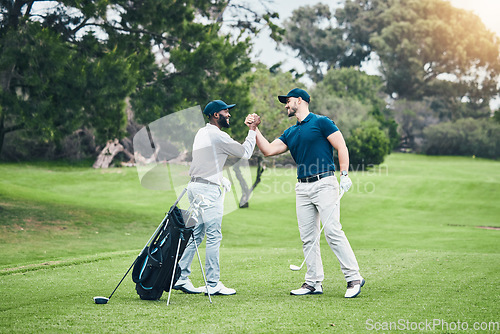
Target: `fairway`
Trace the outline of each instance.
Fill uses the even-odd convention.
[[[500,332],[500,162],[462,157],[434,157],[406,154],[391,154],[381,166],[349,173],[354,185],[341,201],[341,222],[356,255],[366,284],[357,298],[351,300],[343,298],[346,285],[337,260],[322,236],[321,247],[325,276],[323,295],[290,296],[289,291],[300,287],[304,280],[305,268],[298,272],[289,270],[289,264],[301,265],[303,258],[295,214],[295,170],[291,168],[268,168],[264,173],[247,209],[239,209],[223,217],[221,254],[221,282],[237,291],[236,296],[214,296],[212,306],[205,296],[172,292],[171,305],[166,306],[167,294],[155,302],[140,300],[129,274],[107,305],[93,304],[92,296],[109,296],[176,198],[175,193],[153,191],[141,188],[135,168],[119,168],[104,170],[44,163],[0,164],[0,333],[333,333],[382,332]],[[191,279],[196,287],[204,282],[196,258]],[[204,247],[202,243],[200,251],[203,258]]]

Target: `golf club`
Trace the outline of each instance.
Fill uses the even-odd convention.
[[[193,202],[193,210],[192,210],[195,216],[199,216],[201,210],[202,213],[204,210],[201,206],[202,204],[209,205],[211,204],[211,202],[204,198],[203,194],[198,194],[195,198]],[[195,246],[196,252],[198,258],[201,271],[204,279],[205,287],[207,294],[209,298],[210,304],[212,304],[212,301],[210,293],[208,289],[208,285],[203,267],[198,249],[198,247],[194,234],[191,236]]]
[[[309,250],[304,259],[300,267],[292,264],[290,265],[290,269],[294,271],[298,271],[301,270],[306,261],[306,260],[314,247],[312,246]],[[330,217],[333,213],[335,209],[340,202],[340,200],[345,192],[341,191],[339,197],[337,201],[333,207],[331,212],[328,217],[325,221],[328,221]],[[323,225],[315,239],[313,243],[313,245],[317,242],[320,237],[325,226],[325,222],[323,222]]]
[[[93,297],[94,303],[97,304],[107,304],[115,292],[121,284],[127,275],[133,267],[137,261],[138,259],[146,249],[147,247],[155,236],[164,223],[168,216],[168,213],[159,225],[157,228],[143,248],[140,253],[136,258],[125,274],[122,278],[109,297],[105,297],[99,296]],[[177,199],[173,206],[175,207],[180,201],[183,196],[187,190],[185,187]]]
[[[198,247],[195,239],[194,238],[194,234],[192,237],[194,242],[197,255],[202,273],[203,279],[204,277],[205,287],[206,291],[209,298],[210,304],[212,304],[212,301],[210,293],[208,289],[208,285],[204,271],[203,266],[201,262],[201,258],[199,254]]]

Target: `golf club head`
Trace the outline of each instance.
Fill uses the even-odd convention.
[[[302,268],[295,265],[291,264],[290,267],[291,270],[294,271],[298,271]]]
[[[211,201],[210,201],[203,196],[202,194],[198,194],[196,197],[195,202],[196,200],[199,206],[203,205],[208,206],[212,204]]]
[[[194,199],[193,202],[194,203],[196,203],[198,205],[202,204],[205,200],[204,196],[201,194],[197,194]]]
[[[109,300],[109,298],[100,296],[95,296],[97,297],[93,297],[93,299],[96,305],[97,304],[107,304],[107,303]]]
[[[193,215],[187,220],[185,227],[186,225],[186,228],[190,228],[194,226],[198,223],[198,219],[197,216]]]

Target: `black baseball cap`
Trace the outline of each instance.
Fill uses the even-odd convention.
[[[282,95],[278,96],[279,101],[282,103],[286,104],[287,102],[287,98],[290,97],[300,97],[305,101],[309,103],[310,101],[310,96],[305,90],[298,88],[294,88],[286,95]]]
[[[228,105],[224,102],[221,100],[215,100],[210,102],[209,102],[204,109],[203,112],[205,115],[209,116],[215,113],[225,109],[230,109],[237,105],[236,104],[232,104]]]

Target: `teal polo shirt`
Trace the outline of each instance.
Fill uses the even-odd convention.
[[[333,159],[333,147],[327,139],[328,136],[339,130],[333,121],[327,117],[310,113],[302,122],[298,122],[284,131],[284,132],[279,138],[288,148],[293,158],[297,164],[297,178],[303,178],[329,171],[335,171],[335,167]]]

